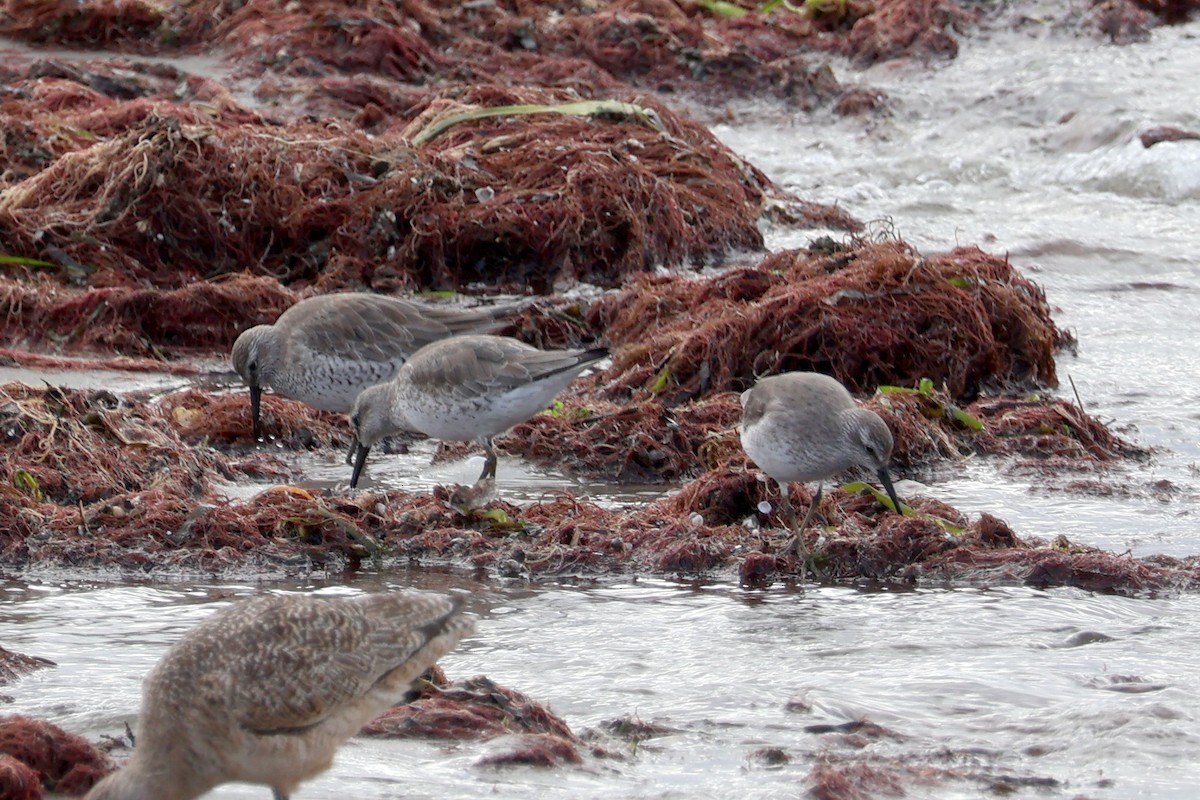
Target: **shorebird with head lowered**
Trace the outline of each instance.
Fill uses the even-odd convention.
[[[413,353],[431,342],[464,333],[485,333],[504,324],[498,319],[519,309],[514,305],[472,309],[440,307],[373,293],[341,293],[307,298],[287,309],[273,324],[255,326],[240,333],[232,349],[232,364],[249,388],[255,439],[261,438],[260,401],[263,388],[322,410],[347,413],[362,389],[390,380]]]
[[[461,615],[458,603],[445,595],[411,591],[398,591],[339,598],[271,594],[235,604],[200,623],[171,647],[145,679],[134,754],[125,766],[101,780],[84,800],[193,800],[221,783],[236,781],[269,785],[276,800],[285,800],[303,782],[328,769],[339,746],[382,711],[405,698],[415,679],[473,630],[472,618]]]
[[[795,536],[796,546],[803,559],[807,557],[802,536],[815,512],[822,495],[824,481],[855,466],[867,467],[876,474],[898,512],[902,510],[889,476],[888,465],[893,447],[893,435],[878,413],[858,407],[843,385],[832,377],[813,372],[792,372],[762,378],[741,395],[742,412],[740,434],[743,449],[759,468],[778,483],[785,517]],[[797,526],[795,510],[790,503],[788,485],[790,481],[819,483],[802,523]]]
[[[464,335],[432,343],[414,354],[391,381],[362,391],[351,410],[351,428],[358,444],[350,486],[356,487],[370,448],[383,437],[403,431],[416,431],[444,441],[478,441],[485,446],[487,457],[479,481],[494,478],[497,460],[491,439],[548,407],[554,399],[584,369],[608,356],[608,349],[543,351],[515,339],[488,335]]]

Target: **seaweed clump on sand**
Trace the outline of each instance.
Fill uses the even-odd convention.
[[[588,322],[622,348],[617,354],[603,393],[618,400],[651,393],[672,405],[715,391],[744,391],[760,375],[796,370],[818,370],[838,379],[855,393],[869,392],[881,385],[914,386],[926,378],[958,400],[989,392],[1056,385],[1054,354],[1071,340],[1054,325],[1043,292],[1004,259],[968,247],[926,257],[901,241],[773,253],[756,267],[730,271],[714,278],[645,277],[624,291],[605,296],[591,306]]]
[[[1200,5],[1193,0],[1099,0],[1081,13],[1080,18],[1097,33],[1105,37],[1113,44],[1123,45],[1149,40],[1153,27],[1186,23],[1193,18]]]
[[[537,462],[569,467],[573,471],[621,483],[657,483],[680,480],[695,474],[723,453],[739,446],[731,430],[741,415],[737,397],[725,392],[671,409],[655,398],[621,404],[596,398],[596,392],[564,395],[554,409],[521,424],[497,441],[503,448]]]
[[[157,406],[102,390],[34,389],[16,383],[0,387],[0,436],[7,442],[8,454],[0,475],[0,513],[9,522],[0,533],[0,556],[8,564],[115,565],[134,568],[187,564],[231,567],[254,557],[294,558],[306,551],[302,546],[288,547],[285,533],[289,527],[279,521],[264,534],[224,517],[232,507],[217,494],[214,481],[285,475],[276,460],[256,454],[233,459],[208,448],[188,447]],[[273,504],[264,500],[253,514],[269,514]]]
[[[889,58],[954,56],[958,44],[949,31],[964,28],[977,16],[950,0],[888,0],[884,2],[809,3],[762,13],[754,2],[727,3],[718,11],[672,0],[622,0],[602,6],[559,2],[447,5],[411,0],[401,6],[377,0],[361,3],[327,0],[301,8],[263,0],[251,0],[234,8],[214,0],[169,7],[144,2],[68,4],[45,0],[22,3],[23,14],[0,17],[1,34],[33,42],[149,53],[194,52],[219,46],[238,67],[237,76],[269,83],[309,83],[317,91],[341,92],[385,106],[406,85],[444,83],[454,79],[469,83],[503,81],[533,85],[609,86],[618,81],[662,92],[686,92],[718,101],[750,92],[793,99],[807,108],[837,94],[839,87],[828,66],[810,68],[801,54],[835,52],[867,62]],[[344,85],[347,75],[362,76],[358,88]]]
[[[118,353],[128,357],[155,358],[164,372],[180,365],[164,360],[168,353],[175,358],[226,351],[241,330],[255,324],[272,321],[296,300],[296,295],[281,286],[277,280],[238,273],[167,290],[133,286],[113,286],[79,289],[65,288],[42,275],[27,275],[23,280],[0,279],[0,330],[10,343],[30,348],[52,343],[61,351],[89,353]],[[29,365],[36,362],[35,354],[11,352],[13,357]]]
[[[248,392],[214,393],[197,388],[190,388],[167,395],[160,404],[162,411],[183,442],[196,447],[209,446],[232,452],[244,452],[254,441],[253,426]],[[300,402],[269,393],[262,396],[261,411],[264,428],[271,432],[270,444],[292,451],[323,449],[345,450],[351,441],[345,414],[319,411]]]
[[[391,492],[386,503],[406,507],[388,526],[382,542],[392,556],[436,563],[468,564],[507,577],[647,572],[687,578],[736,573],[750,586],[803,578],[808,571],[786,547],[791,531],[773,526],[773,491],[750,470],[722,467],[685,486],[682,492],[640,509],[620,511],[564,495],[519,509],[499,501],[465,515],[446,507],[448,490],[436,490],[430,502]],[[1049,542],[1018,537],[1001,520],[986,514],[971,522],[951,507],[928,498],[909,498],[912,511],[903,517],[883,510],[872,497],[829,487],[818,511],[818,524],[807,532],[812,568],[820,579],[832,581],[937,582],[1077,587],[1121,595],[1200,588],[1200,566],[1185,560],[1139,559],[1073,544],[1061,537]],[[793,502],[807,502],[807,489]]]
[[[71,796],[81,796],[112,769],[107,757],[82,737],[68,732],[51,723],[18,715],[0,718],[0,795],[6,798],[40,800],[46,790]]]
[[[567,92],[482,86],[445,98],[429,93],[401,126],[373,138],[338,123],[232,124],[217,119],[197,122],[165,102],[99,141],[60,156],[0,194],[0,227],[8,252],[26,265],[0,280],[0,329],[9,338],[79,350],[87,346],[166,354],[202,347],[227,348],[242,321],[279,306],[287,291],[277,284],[321,292],[350,288],[384,291],[462,288],[547,292],[579,280],[606,286],[656,266],[720,259],[730,249],[762,247],[757,221],[768,204],[783,197],[764,176],[724,147],[703,127],[650,100],[585,106],[596,114],[554,110],[579,99]],[[823,207],[796,203],[801,211],[850,230],[858,224]],[[492,108],[516,104],[549,106],[545,112],[489,116]],[[70,130],[76,121],[64,113],[59,122]],[[116,103],[99,112],[120,113]]]
[[[478,765],[494,767],[512,765],[551,766],[582,763],[582,740],[572,732],[565,722],[543,705],[518,692],[499,685],[482,675],[467,680],[437,687],[426,686],[412,702],[394,707],[364,727],[361,733],[367,736],[393,738],[423,738],[487,740],[515,736],[515,742],[507,742],[504,750],[487,754],[479,760]]]
[[[755,224],[767,196],[782,196],[763,175],[719,143],[703,126],[619,84],[604,94],[589,95],[567,88],[478,84],[423,90],[382,118],[373,138],[350,118],[313,123],[303,115],[263,118],[225,97],[215,110],[206,94],[183,94],[164,82],[138,84],[135,98],[107,97],[92,88],[112,66],[98,60],[72,77],[48,76],[37,62],[13,73],[14,92],[0,103],[0,116],[14,129],[27,130],[45,159],[4,173],[8,190],[0,207],[0,223],[22,255],[42,258],[92,285],[148,283],[163,288],[246,269],[290,283],[312,280],[350,258],[344,273],[326,278],[326,288],[362,282],[375,271],[358,259],[383,260],[384,279],[403,284],[403,267],[415,269],[436,220],[449,257],[468,246],[457,239],[508,219],[496,232],[511,238],[523,216],[563,228],[556,233],[525,232],[543,267],[561,268],[564,253],[574,254],[572,268],[588,273],[606,263],[616,270],[704,258],[737,247],[762,246]],[[37,99],[73,88],[89,98],[48,108]],[[595,239],[572,216],[581,210],[613,221],[596,223]],[[464,253],[459,261],[433,261],[428,271],[475,263]],[[629,264],[612,257],[614,246],[631,252]],[[31,148],[13,148],[0,159],[14,159]],[[446,116],[467,113],[457,125],[445,126]]]
[[[181,433],[192,418],[210,415],[197,391],[179,392],[170,406],[115,398],[109,393],[11,386],[0,400],[0,433],[14,445],[0,488],[0,510],[11,523],[0,537],[0,554],[8,564],[114,565],[128,569],[255,570],[273,572],[320,567],[331,570],[411,560],[466,565],[508,576],[644,572],[689,576],[738,571],[751,583],[800,574],[796,557],[781,553],[788,533],[772,527],[775,489],[750,468],[728,433],[708,438],[712,468],[668,498],[638,509],[607,509],[564,493],[522,509],[496,500],[483,508],[463,508],[455,502],[452,487],[436,487],[432,494],[398,492],[325,496],[286,484],[267,488],[247,503],[222,499],[213,477],[282,476],[274,459],[255,454],[239,458],[220,454]],[[974,573],[1044,585],[1059,582],[1112,591],[1160,589],[1194,584],[1194,567],[1121,558],[1092,549],[1020,541],[998,521],[987,517],[970,524],[952,509],[920,497],[910,501],[918,514],[902,517],[882,511],[872,498],[831,489],[820,508],[824,542],[811,548],[820,573],[833,580],[874,579],[908,581],[949,577],[968,582]],[[920,413],[921,395],[905,396],[918,417],[934,425],[950,424]],[[1030,447],[1045,448],[1039,438],[1012,437]]]

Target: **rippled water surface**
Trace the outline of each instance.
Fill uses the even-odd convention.
[[[334,769],[297,793],[302,798],[671,797],[765,798],[802,796],[816,764],[852,762],[900,772],[908,797],[969,798],[992,795],[995,781],[1006,778],[1015,797],[1192,798],[1200,778],[1200,599],[1193,595],[1127,599],[1067,590],[924,588],[914,591],[870,591],[844,587],[746,591],[727,583],[680,585],[652,579],[582,586],[481,584],[464,575],[414,572],[343,585],[327,581],[272,586],[276,591],[375,591],[388,583],[468,590],[481,621],[478,634],[442,661],[452,678],[481,674],[548,703],[578,733],[628,715],[672,729],[634,749],[609,742],[625,759],[589,760],[582,768],[492,770],[473,765],[500,744],[357,741],[343,750]],[[1200,129],[1200,50],[1196,25],[1156,31],[1147,44],[1119,47],[1055,37],[999,34],[966,42],[958,60],[935,69],[895,63],[838,75],[887,90],[892,114],[865,127],[861,121],[737,110],[717,135],[799,195],[840,204],[862,219],[888,219],[902,237],[927,253],[965,243],[1004,253],[1046,287],[1058,321],[1078,334],[1079,354],[1060,359],[1060,376],[1072,378],[1086,407],[1143,444],[1159,448],[1152,463],[1118,468],[1108,478],[1131,487],[1132,496],[1082,497],[979,459],[920,476],[925,491],[971,513],[994,512],[1026,536],[1065,533],[1075,540],[1135,554],[1196,552],[1199,378],[1196,254],[1200,226],[1200,141],[1141,147],[1136,134],[1154,124]],[[222,602],[264,587],[83,582],[49,577],[0,585],[2,645],[60,663],[4,690],[15,699],[6,709],[45,717],[93,737],[116,732],[136,715],[140,678],[171,641]],[[854,741],[810,728],[864,718],[891,732]],[[569,476],[514,478],[518,494],[577,487]],[[370,479],[398,486],[403,467],[377,464]],[[215,798],[266,797],[265,789],[233,786],[212,793]],[[808,236],[770,232],[772,247],[803,246]],[[781,748],[789,763],[769,769],[755,752]],[[337,481],[336,465],[312,464],[313,481]],[[444,469],[477,470],[471,461]]]
[[[394,575],[397,584],[469,588],[482,619],[477,635],[441,662],[452,677],[484,673],[504,685],[523,689],[547,703],[579,733],[628,715],[672,729],[632,750],[609,741],[626,758],[591,761],[583,768],[491,770],[472,764],[503,744],[357,741],[344,750],[333,770],[304,789],[302,797],[509,797],[534,788],[545,797],[776,797],[797,793],[815,759],[946,769],[958,776],[928,788],[932,797],[978,797],[997,774],[1018,781],[1061,781],[1062,791],[1100,797],[1132,796],[1135,786],[1155,797],[1193,797],[1198,734],[1193,687],[1200,678],[1200,602],[1193,596],[1164,600],[1093,597],[1078,591],[1038,592],[1026,589],[871,592],[845,588],[745,592],[729,585],[685,586],[654,580],[587,588],[483,586],[450,575]],[[17,710],[49,718],[91,736],[116,732],[133,717],[139,680],[167,644],[229,597],[259,590],[250,586],[108,587],[68,583],[31,588],[12,585],[0,605],[8,646],[52,658],[60,664],[13,687]],[[891,732],[859,748],[809,726],[842,724],[866,717]],[[753,754],[765,748],[782,748],[793,761],[768,770]],[[261,788],[227,785],[213,797],[263,797]],[[371,585],[278,588],[339,592],[381,589]]]

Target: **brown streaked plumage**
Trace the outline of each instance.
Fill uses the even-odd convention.
[[[233,366],[250,389],[255,438],[261,435],[259,405],[263,387],[322,410],[348,413],[356,397],[365,388],[391,379],[407,358],[426,344],[457,334],[487,332],[504,324],[497,319],[518,309],[514,305],[472,309],[440,307],[373,293],[342,293],[305,298],[288,309],[271,325],[258,325],[241,332],[232,349]]]
[[[480,441],[488,453],[479,481],[495,477],[496,457],[491,438],[545,409],[564,388],[588,366],[608,356],[607,349],[543,351],[512,338],[486,335],[463,335],[427,345],[411,357],[391,381],[362,391],[351,412],[351,427],[358,446],[350,486],[356,486],[369,449],[383,437],[409,429],[446,441]]]
[[[887,467],[893,447],[893,437],[885,422],[873,411],[859,408],[843,385],[832,377],[812,372],[791,372],[759,379],[754,386],[741,395],[742,412],[740,435],[743,448],[749,457],[779,485],[784,514],[795,535],[798,551],[806,557],[802,533],[810,522],[822,495],[824,481],[855,466],[865,466],[876,473],[898,512],[902,509],[893,487]],[[795,511],[790,503],[788,485],[790,481],[806,482],[817,481],[819,485],[803,521],[797,527]]]
[[[399,590],[341,599],[298,595],[267,595],[238,603],[202,621],[167,651],[145,679],[134,754],[126,765],[97,784],[84,800],[192,800],[224,782],[237,781],[265,784],[282,800],[302,783],[329,768],[337,748],[383,710],[404,698],[414,680],[473,629],[471,618],[460,615],[458,604],[446,595]]]

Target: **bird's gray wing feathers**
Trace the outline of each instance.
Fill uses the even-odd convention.
[[[381,295],[356,293],[325,297],[328,301],[305,313],[302,338],[310,349],[335,357],[350,360],[394,363],[405,360],[426,344],[463,332],[484,332],[502,325],[485,310],[438,307]]]

